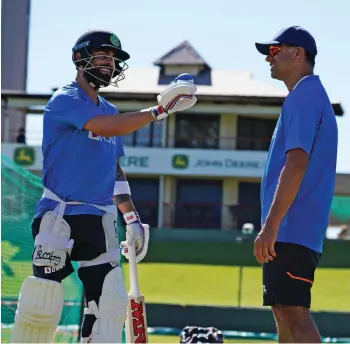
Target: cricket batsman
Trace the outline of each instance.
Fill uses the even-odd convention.
[[[72,50],[72,58],[77,70],[76,80],[55,91],[45,108],[42,146],[43,156],[43,177],[44,193],[38,202],[32,226],[32,233],[35,240],[33,254],[33,275],[24,280],[20,292],[11,343],[52,343],[63,310],[64,294],[61,282],[74,271],[72,260],[79,263],[78,275],[83,284],[87,306],[84,312],[81,337],[81,343],[121,343],[123,326],[126,319],[128,297],[125,289],[120,263],[120,253],[115,224],[118,207],[126,222],[126,241],[121,244],[123,256],[128,257],[128,243],[135,244],[138,263],[146,256],[149,238],[148,225],[142,223],[133,204],[127,179],[118,161],[124,154],[121,136],[130,134],[154,121],[162,120],[172,113],[190,108],[196,103],[195,93],[197,89],[190,74],[179,75],[157,98],[157,105],[141,111],[119,114],[117,108],[99,95],[99,89],[109,85],[116,85],[125,78],[124,72],[128,67],[126,61],[131,57],[123,48],[119,39],[113,32],[100,31],[90,31],[79,37]]]

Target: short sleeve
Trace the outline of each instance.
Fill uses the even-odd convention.
[[[316,134],[318,129],[321,116],[321,113],[315,103],[315,99],[303,97],[299,94],[286,102],[283,109],[283,128],[285,139],[285,154],[290,150],[299,148],[305,151],[309,156],[311,151]]]
[[[126,155],[124,150],[122,136],[116,136],[115,139],[116,139],[117,151],[117,157],[118,159]],[[102,100],[109,114],[116,115],[120,114],[119,113],[118,109],[111,103],[105,100],[103,97],[99,96],[101,102]]]
[[[91,119],[96,116],[100,114],[100,110],[97,105],[96,105],[84,98],[80,97],[78,93],[64,93],[57,96],[50,102],[45,110],[45,114],[49,117],[51,121],[55,121],[59,123],[68,125],[73,126],[81,130],[83,130],[84,125]]]

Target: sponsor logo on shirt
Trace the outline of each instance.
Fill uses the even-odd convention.
[[[116,137],[103,137],[96,134],[90,131],[89,130],[88,138],[93,140],[100,141],[104,143],[106,143],[116,145]]]

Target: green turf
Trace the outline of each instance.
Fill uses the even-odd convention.
[[[238,306],[238,286],[239,267],[166,264],[140,263],[139,270],[140,287],[148,302],[160,303]],[[348,296],[350,288],[350,269],[323,269],[319,268],[316,273],[314,286],[312,290],[313,303],[312,310],[350,311],[350,300]],[[261,267],[244,267],[243,271],[241,305],[251,307],[260,307],[262,302]],[[125,264],[125,273],[126,283],[128,286],[128,277],[127,264]]]
[[[22,284],[25,277],[32,275],[32,266],[30,262],[25,262],[11,261],[10,266],[14,274],[15,275],[9,275],[2,268],[1,275],[1,297],[17,297]],[[65,297],[66,300],[73,300],[78,297],[78,301],[80,301],[80,289],[75,275],[71,275],[64,281]]]
[[[56,343],[75,343],[77,342],[77,338],[71,335],[71,334],[57,333],[54,341]],[[5,329],[1,331],[1,343],[10,343],[11,331],[10,329]]]
[[[153,335],[149,335],[149,343],[179,343],[179,337],[177,336],[169,336]],[[263,340],[264,341],[252,340],[232,339],[224,339],[225,344],[226,343],[274,343],[273,341],[269,341]]]
[[[238,283],[239,267],[169,264],[142,263],[138,265],[141,291],[146,296],[146,302],[181,304],[238,306]],[[313,288],[313,310],[350,311],[350,300],[347,295],[350,288],[350,269],[318,269],[315,278],[315,284]],[[244,267],[243,272],[241,306],[261,307],[261,267]],[[12,271],[2,268],[2,297],[17,297],[22,282],[25,277],[31,275],[31,262],[8,262]],[[64,282],[66,298],[80,302],[80,286],[77,282],[76,276],[72,275]],[[179,343],[179,338],[175,336],[160,336],[150,335],[150,343]],[[54,342],[75,342],[70,334],[58,333]],[[237,339],[224,341],[228,343],[251,343],[259,341]],[[1,343],[9,343],[9,330],[3,330]],[[128,265],[124,264],[124,270],[127,290],[128,288]]]
[[[238,281],[239,267],[169,264],[142,263],[138,265],[139,271],[140,287],[148,302],[157,303],[238,306]],[[315,278],[315,284],[312,290],[314,310],[350,311],[350,301],[348,294],[350,287],[350,269],[318,269]],[[261,307],[261,267],[244,267],[243,272],[241,306]],[[11,266],[14,276],[9,276],[2,269],[2,297],[16,297],[24,278],[31,274],[31,264],[27,262],[11,262]],[[71,276],[64,282],[66,298],[80,300],[80,290],[75,278]],[[128,269],[126,263],[124,267],[126,282],[126,287],[128,290]]]
[[[149,342],[150,344],[157,343],[179,343],[179,337],[177,336],[171,336],[151,335],[147,336],[149,337]],[[55,339],[55,343],[76,343],[77,338],[59,333],[57,333]],[[254,340],[229,339],[224,339],[225,343],[257,343],[260,341]],[[10,330],[7,329],[2,331],[1,336],[1,343],[10,343]],[[261,343],[272,343],[272,341],[267,341],[263,340],[265,341],[261,341]]]
[[[138,265],[139,271],[140,286],[148,302],[180,304],[238,306],[239,267],[178,264],[164,264],[142,263]],[[350,269],[317,269],[314,286],[312,290],[313,304],[313,310],[319,310],[350,311],[350,301],[348,294],[350,287]],[[241,305],[249,307],[261,307],[261,267],[243,267]],[[2,297],[16,297],[21,286],[23,279],[31,274],[31,264],[27,262],[11,262],[11,268],[15,276],[8,276],[2,269]],[[75,278],[71,275],[64,283],[66,299],[79,299],[80,292]],[[126,263],[124,268],[127,290],[128,288],[128,269]]]

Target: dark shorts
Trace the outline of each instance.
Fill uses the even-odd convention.
[[[263,306],[272,306],[276,304],[294,306],[302,306],[310,308],[311,304],[311,290],[314,280],[314,274],[320,260],[321,254],[306,247],[301,245],[289,243],[283,243],[277,242],[275,245],[276,256],[273,261],[263,264]]]
[[[71,229],[71,238],[75,241],[69,258],[68,253],[65,265],[62,269],[58,270],[49,267],[35,266],[33,263],[33,276],[53,280],[60,282],[69,275],[74,272],[72,261],[91,261],[107,251],[105,232],[102,223],[102,216],[84,214],[86,215],[68,215],[64,217]],[[41,221],[41,218],[35,218],[32,224],[32,233],[34,239],[38,233]]]

